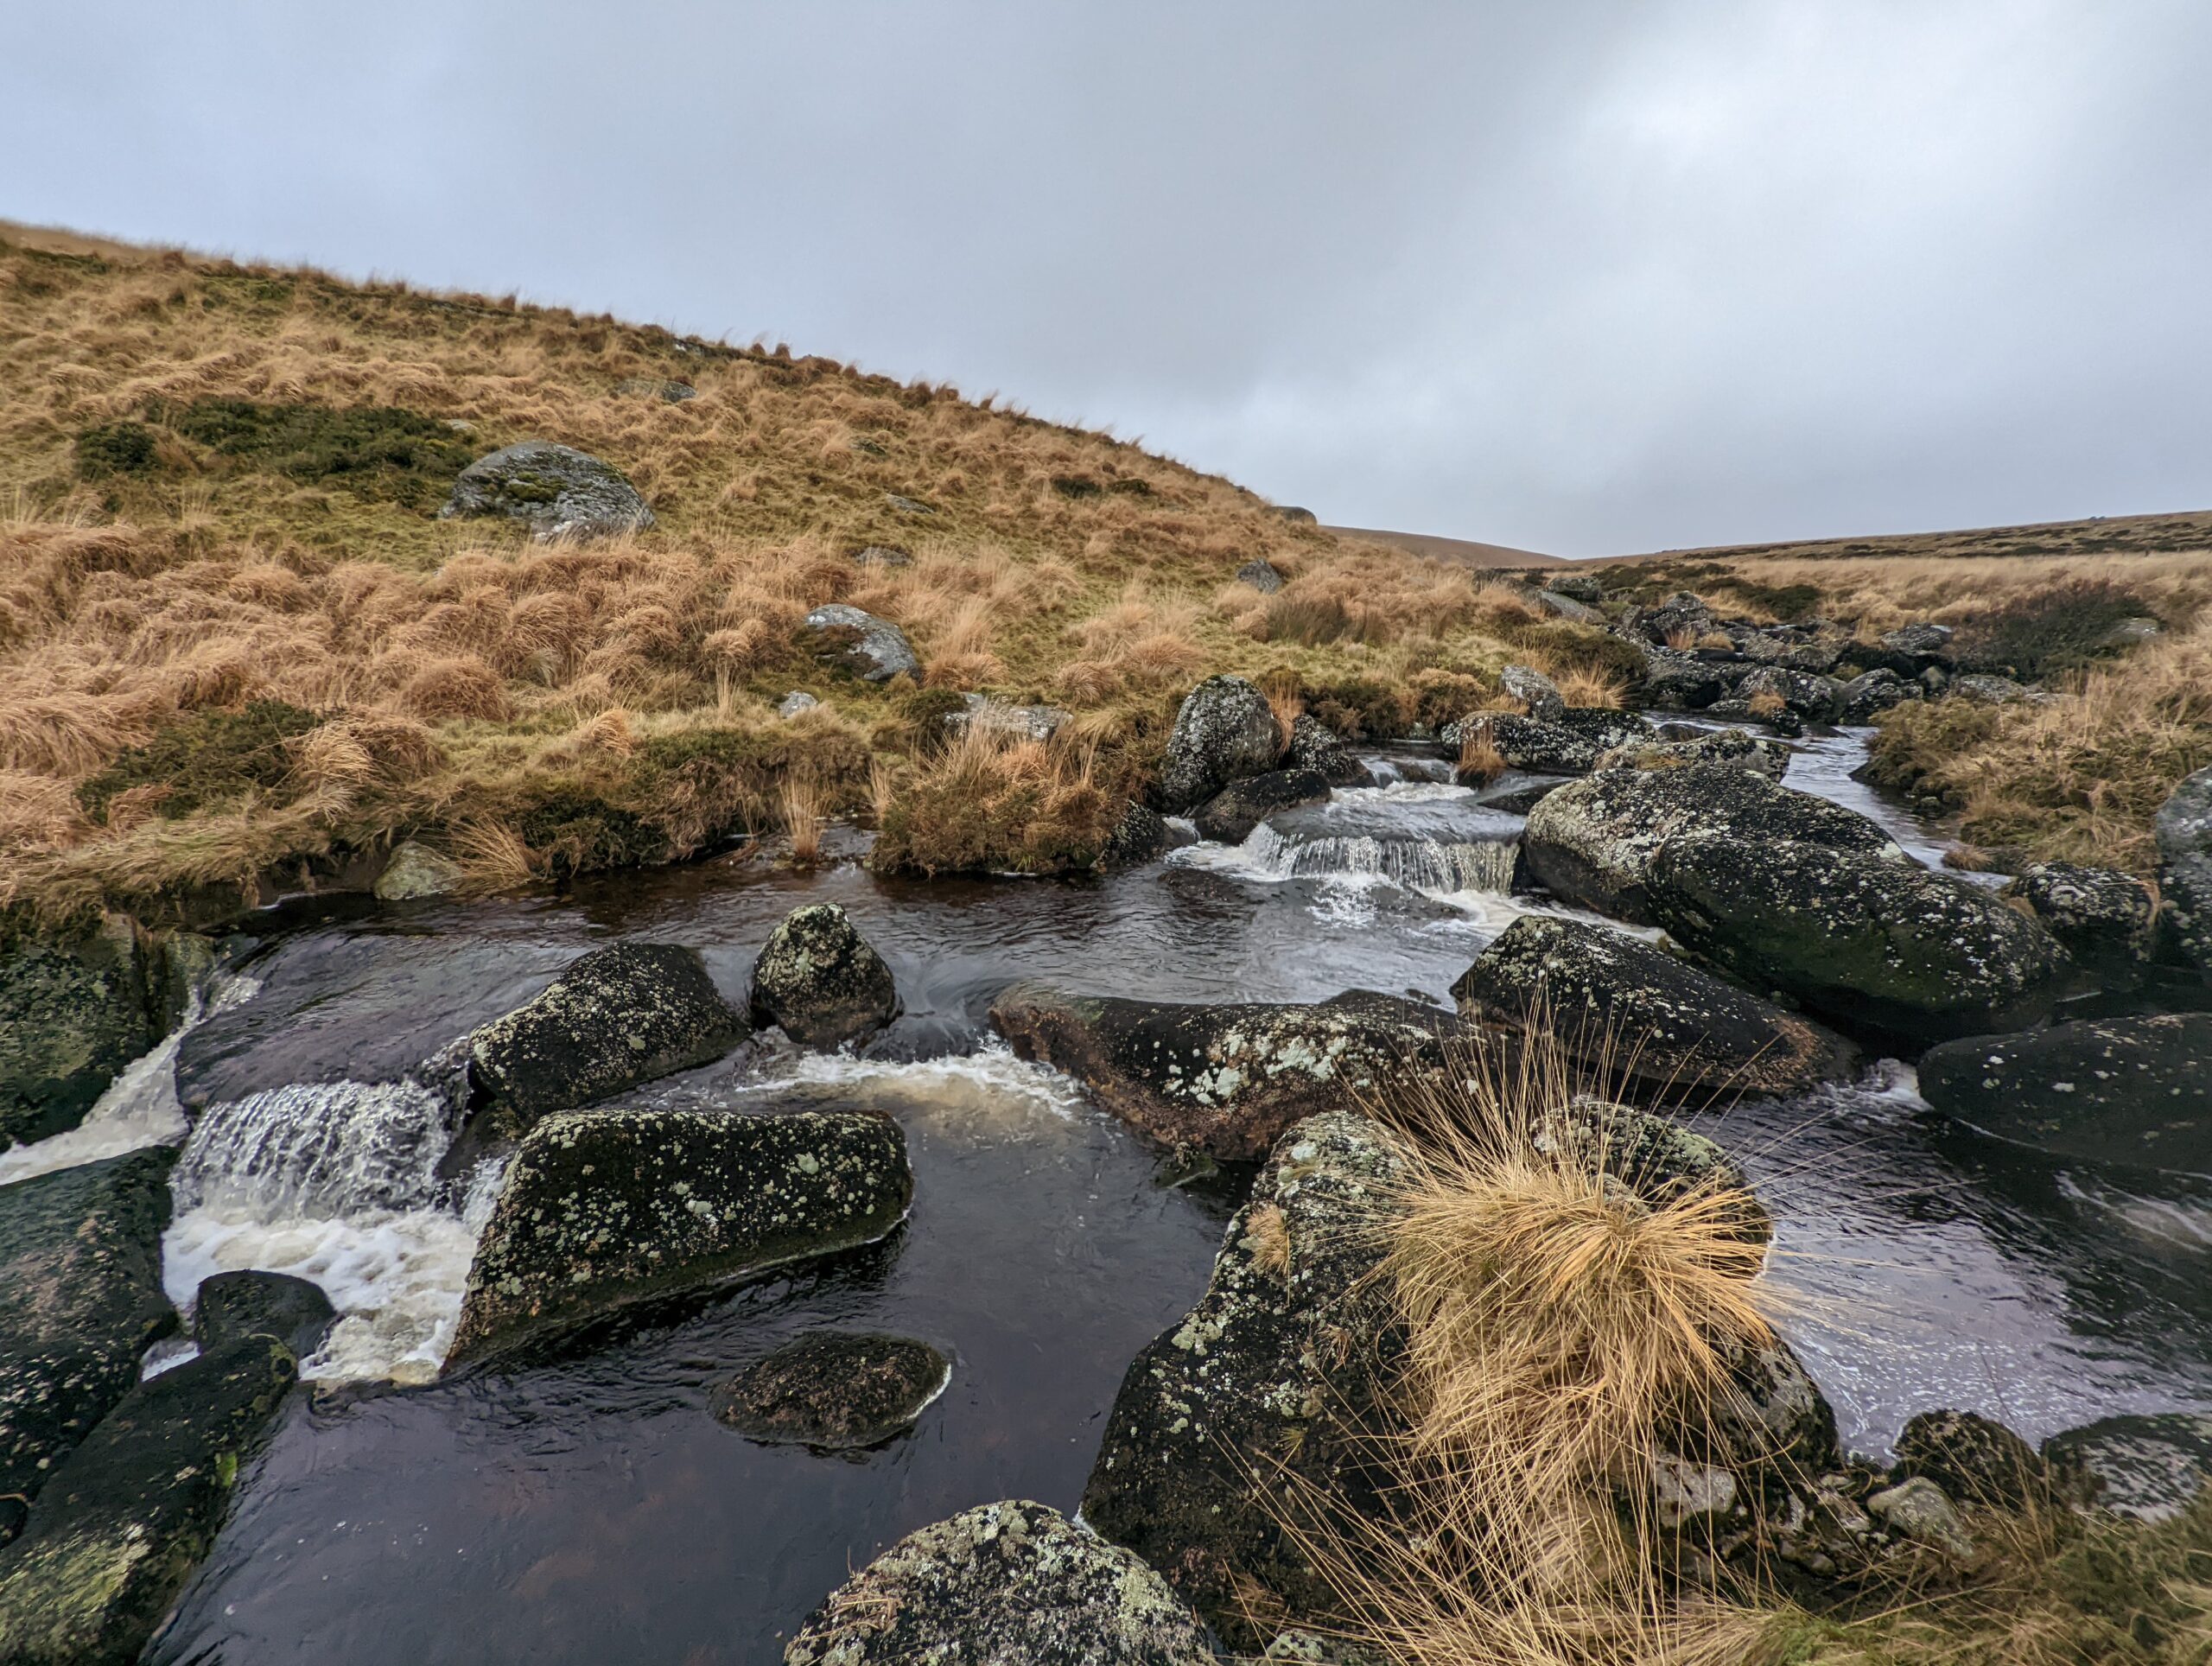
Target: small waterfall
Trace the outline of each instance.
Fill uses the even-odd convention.
[[[458,1110],[457,1095],[406,1079],[371,1084],[348,1081],[289,1084],[212,1105],[202,1114],[172,1175],[172,1187],[181,1210],[207,1205],[246,1206],[260,1215],[333,1218],[376,1210],[400,1210],[430,1205],[439,1198],[436,1167],[453,1136]]]
[[[1373,875],[1427,895],[1444,896],[1466,892],[1501,894],[1510,892],[1518,849],[1516,841],[1439,841],[1416,837],[1325,836],[1302,841],[1287,840],[1264,823],[1246,839],[1241,851],[1254,868],[1281,877],[1294,878],[1333,875]]]

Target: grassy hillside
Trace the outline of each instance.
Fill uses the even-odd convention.
[[[1327,526],[1324,530],[1345,537],[1377,542],[1422,556],[1482,570],[1528,569],[1570,567],[1575,564],[1568,559],[1497,544],[1446,537],[1340,526]]]
[[[1509,657],[1567,671],[1616,663],[1619,647],[1453,567],[1294,523],[1247,491],[1110,438],[776,348],[702,342],[603,317],[19,234],[0,246],[0,896],[61,908],[101,899],[151,912],[181,898],[219,899],[261,875],[321,872],[413,834],[448,846],[486,884],[691,853],[782,823],[804,836],[826,814],[879,816],[928,785],[944,710],[969,690],[1058,703],[1076,714],[1063,742],[989,758],[988,830],[961,829],[961,863],[1045,868],[1080,863],[1145,774],[1178,694],[1207,671],[1245,671],[1350,729],[1452,716],[1486,696]],[[569,443],[613,462],[652,503],[658,527],[615,542],[538,546],[514,523],[435,519],[455,473],[474,456],[528,436]],[[903,625],[924,661],[925,687],[874,688],[818,658],[803,614],[839,599]],[[1234,577],[1255,556],[1289,580],[1270,596]],[[786,723],[772,706],[794,688],[820,696],[819,709]],[[910,555],[906,566],[855,562],[872,545]],[[1041,847],[1021,829],[1047,813],[1059,830]],[[926,827],[901,845],[931,867]]]

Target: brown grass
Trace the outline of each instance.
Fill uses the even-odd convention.
[[[1565,703],[1571,708],[1618,709],[1625,703],[1627,687],[1625,680],[1617,673],[1600,669],[1574,666],[1554,676]]]
[[[811,776],[800,771],[785,775],[777,792],[777,822],[789,840],[794,860],[810,865],[819,860],[826,822],[821,809],[821,794]]]
[[[1485,785],[1503,774],[1510,766],[1497,749],[1486,726],[1471,719],[1462,723],[1456,776],[1464,784]]]

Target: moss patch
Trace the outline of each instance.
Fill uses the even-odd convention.
[[[77,795],[84,810],[96,820],[105,820],[116,798],[126,792],[151,787],[151,807],[162,817],[175,819],[251,791],[272,792],[282,788],[293,769],[289,743],[321,724],[322,717],[278,700],[259,700],[238,711],[203,710],[161,728],[147,744],[125,750],[111,766],[82,784]]]
[[[306,404],[264,404],[243,399],[205,399],[181,407],[159,407],[152,414],[232,466],[342,487],[363,497],[426,509],[448,494],[454,477],[474,459],[479,448],[460,437],[440,419],[399,406],[334,407]]]

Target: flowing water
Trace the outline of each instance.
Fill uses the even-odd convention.
[[[1020,1063],[989,1038],[985,1009],[1006,982],[1033,976],[1082,990],[1174,1000],[1316,1000],[1354,986],[1436,998],[1516,914],[1550,905],[1508,894],[1519,821],[1445,780],[1438,760],[1408,752],[1369,760],[1383,784],[1281,817],[1238,846],[1189,845],[1164,865],[1092,881],[901,884],[847,868],[797,876],[726,862],[580,886],[563,898],[383,911],[346,905],[272,931],[183,1033],[133,1069],[79,1132],[0,1159],[0,1180],[185,1133],[164,1275],[180,1304],[214,1270],[259,1266],[315,1279],[341,1313],[198,1577],[148,1658],[164,1663],[377,1666],[625,1661],[768,1666],[796,1621],[889,1540],[973,1504],[1016,1495],[1073,1508],[1123,1369],[1203,1288],[1234,1191],[1166,1184],[1155,1153],[1047,1069]],[[500,1180],[497,1164],[444,1173],[456,1111],[454,1041],[536,991],[575,954],[626,938],[694,945],[726,994],[741,998],[756,949],[791,906],[839,901],[893,966],[906,1011],[859,1057],[809,1055],[770,1040],[622,1102],[738,1110],[866,1103],[899,1118],[918,1180],[913,1216],[893,1242],[624,1323],[588,1351],[437,1383],[470,1255]],[[1847,1442],[1879,1454],[1912,1411],[1948,1404],[1998,1413],[2034,1438],[2115,1411],[2212,1407],[2212,1185],[2054,1164],[1933,1118],[1894,1065],[1852,1089],[1736,1108],[1710,1129],[1744,1157],[1780,1221],[1774,1273],[1795,1296],[1788,1329],[1835,1403]],[[708,1415],[712,1387],[802,1329],[825,1325],[907,1332],[954,1360],[953,1383],[909,1435],[857,1458],[752,1445]],[[1923,861],[1940,857],[1941,839],[1847,779],[1859,742],[1847,733],[1801,751],[1789,779],[1876,815]]]

